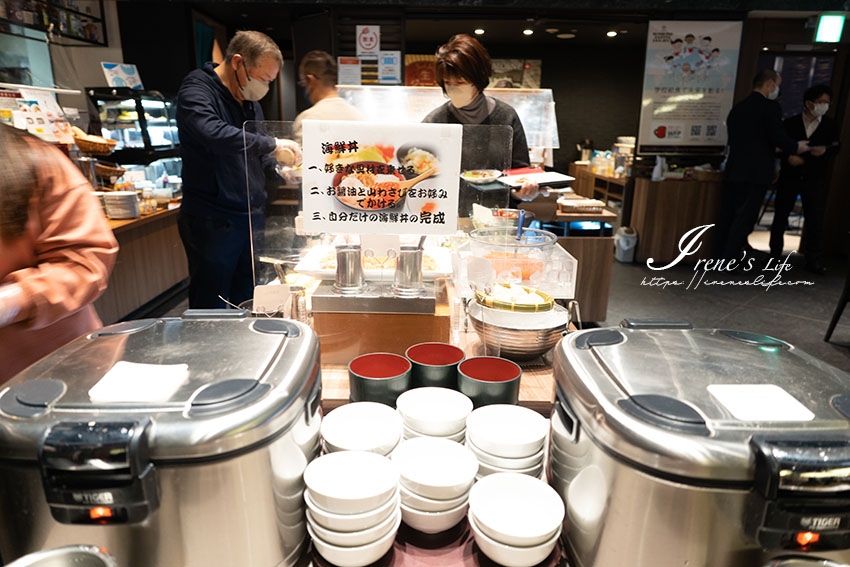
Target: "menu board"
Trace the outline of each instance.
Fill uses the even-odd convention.
[[[461,151],[462,126],[457,124],[377,124],[343,121],[326,121],[304,120],[303,125],[303,179],[302,186],[304,229],[309,232],[372,234],[450,234],[456,232]]]
[[[649,21],[647,49],[638,141],[638,154],[722,153],[727,140],[725,120],[732,107],[741,36],[742,23],[731,21]]]

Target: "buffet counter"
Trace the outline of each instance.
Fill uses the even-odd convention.
[[[108,221],[119,244],[119,253],[105,292],[94,304],[99,315],[105,325],[119,321],[181,284],[188,278],[188,269],[185,254],[178,234],[177,219],[179,208],[168,210],[161,210],[136,219]]]
[[[548,357],[552,354],[525,362],[518,362],[523,372],[520,382],[519,405],[527,407],[548,417],[551,412],[554,395],[554,384],[553,369]],[[349,379],[347,365],[335,364],[324,364],[322,368],[322,406],[324,413],[349,402]],[[460,333],[459,346],[466,352],[466,358],[485,355],[484,346],[471,326],[469,330]]]

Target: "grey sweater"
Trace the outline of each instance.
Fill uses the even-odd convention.
[[[481,124],[486,125],[503,125],[512,126],[513,132],[511,168],[528,167],[530,163],[528,147],[523,127],[519,118],[514,109],[508,104],[496,99],[496,106],[490,114]],[[447,102],[434,110],[422,120],[426,123],[438,123],[461,124],[460,120],[450,111]]]

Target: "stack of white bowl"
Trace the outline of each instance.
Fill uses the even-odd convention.
[[[402,520],[398,484],[399,476],[395,465],[386,457],[369,452],[359,451],[342,451],[320,457],[309,464],[304,473],[307,528],[316,551],[329,562],[339,567],[361,567],[377,561],[390,550]]]
[[[401,509],[403,521],[413,529],[429,534],[441,533],[457,525],[466,515],[469,491],[473,484],[478,466],[475,456],[465,447],[457,442],[429,437],[420,437],[402,442],[392,455],[393,462],[397,464],[400,476]]]
[[[547,420],[535,411],[515,405],[496,404],[478,408],[469,415],[467,423],[466,445],[475,455],[479,462],[478,479],[494,473],[518,473],[540,478],[544,473],[545,442],[549,427]]]
[[[476,544],[485,555],[497,563],[509,567],[530,567],[544,561],[553,551],[561,534],[565,511],[563,502],[555,490],[541,480],[515,473],[498,473],[486,477],[476,483],[470,494],[469,522]]]
[[[372,402],[356,402],[341,406],[328,413],[322,421],[321,430],[325,453],[331,453],[341,451],[366,451],[388,456],[401,440],[403,427],[401,416],[388,405]]]
[[[396,407],[403,420],[403,434],[405,440],[421,437],[435,437],[462,443],[466,434],[466,420],[473,409],[473,403],[467,396],[457,391],[446,388],[432,387],[422,387],[405,392],[397,398]]]

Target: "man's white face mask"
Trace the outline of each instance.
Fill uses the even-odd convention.
[[[269,83],[258,79],[254,79],[249,76],[243,58],[241,62],[247,78],[247,82],[244,86],[240,84],[240,92],[245,100],[254,101],[259,101],[269,92]]]

